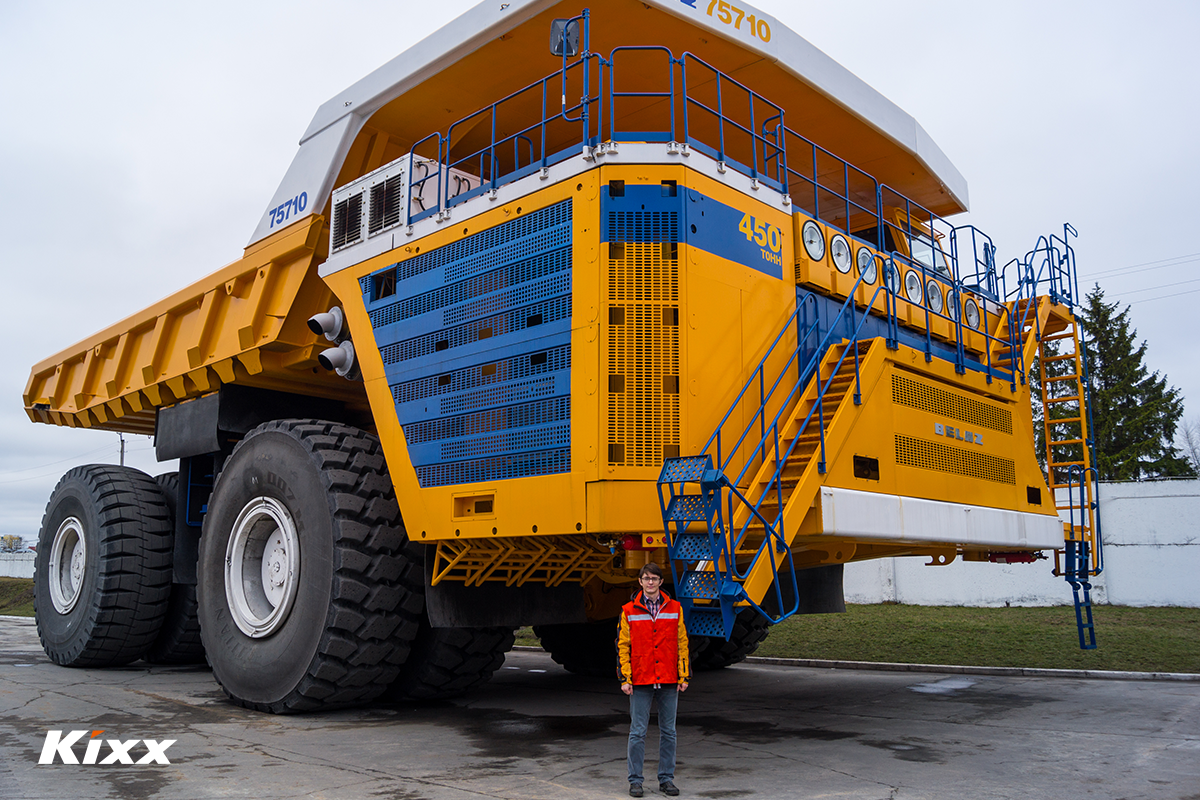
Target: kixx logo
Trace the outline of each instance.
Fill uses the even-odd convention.
[[[171,764],[164,753],[176,740],[131,739],[126,741],[115,739],[99,739],[104,730],[92,730],[81,761],[72,747],[90,731],[84,730],[71,731],[64,736],[62,731],[51,730],[47,734],[38,764],[42,765],[53,764],[56,758],[60,758],[63,764],[103,765],[108,764]],[[135,762],[130,751],[141,742],[146,753]],[[105,744],[109,751],[102,760],[98,760]]]

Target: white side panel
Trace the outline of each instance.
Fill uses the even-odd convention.
[[[1063,547],[1063,525],[1059,518],[1020,512],[844,489],[826,487],[821,489],[820,496],[824,533],[863,539],[905,543],[926,542],[1037,550]]]
[[[347,115],[302,144],[250,240],[250,245],[304,216],[321,213],[333,188],[332,184],[354,137],[362,126],[362,119],[355,115]],[[297,198],[304,198],[303,210],[298,214],[293,212]]]
[[[748,34],[745,24],[739,31],[730,23],[723,23],[716,12],[711,16],[707,13],[708,3],[695,0],[643,0],[673,14],[687,19],[770,59],[796,77],[812,86],[910,152],[938,178],[949,193],[964,209],[969,208],[967,181],[916,120],[840,64],[776,19],[743,2],[737,4],[746,14],[768,22],[771,33],[770,42]]]

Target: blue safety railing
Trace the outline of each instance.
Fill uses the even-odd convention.
[[[1036,311],[1037,297],[1043,293],[1049,296],[1052,302],[1073,309],[1080,299],[1074,251],[1069,240],[1079,234],[1070,223],[1064,223],[1062,237],[1055,234],[1039,237],[1034,248],[1025,254],[1024,258],[1015,258],[1007,262],[998,275],[1002,287],[1007,284],[1010,271],[1016,275],[1015,287],[1004,295],[1012,312],[1009,316],[1010,337],[1014,342],[1019,341],[1023,331],[1032,325],[1036,336],[1040,341],[1042,334]],[[1023,355],[1013,350],[1013,370],[1023,384],[1027,379],[1028,364],[1024,364]]]
[[[942,307],[926,308],[926,321],[939,317],[949,321],[947,341],[958,372],[974,369],[1018,383],[1025,378],[1019,354],[1001,341],[1023,329],[1004,306],[1006,278],[995,267],[995,247],[987,236],[970,224],[957,227],[785,125],[784,108],[691,53],[675,57],[666,46],[615,47],[606,58],[588,51],[587,15],[583,15],[583,48],[575,60],[563,59],[563,68],[421,140],[412,150],[422,161],[410,159],[408,225],[575,156],[590,158],[609,142],[665,142],[695,150],[717,160],[719,169],[731,169],[784,194],[795,208],[894,258],[899,282],[892,292],[913,299],[901,282],[914,270],[920,278],[920,298],[936,292]],[[966,352],[961,308],[970,298],[979,319],[972,356]],[[1050,269],[1053,296],[1077,297],[1073,282]],[[1043,248],[1049,258],[1065,251],[1074,263],[1066,241],[1051,237]],[[935,336],[927,324],[924,333],[926,358],[933,359]]]
[[[884,249],[887,230],[901,234],[901,227],[885,217],[885,207],[919,207],[903,195],[880,184],[874,177],[786,126],[784,108],[689,51],[677,57],[663,46],[625,46],[612,49],[607,58],[587,51],[587,20],[583,20],[583,49],[574,61],[563,60],[563,68],[418,141],[412,152],[423,161],[413,163],[409,175],[411,198],[406,224],[414,223],[577,155],[591,157],[591,150],[607,142],[665,142],[685,146],[788,196],[796,208],[864,242],[874,238],[877,249]],[[989,296],[995,292],[994,248],[981,251],[974,236],[968,240],[951,239],[950,260],[969,259],[972,265],[967,290]],[[635,116],[641,124],[634,130],[621,120]]]
[[[778,190],[784,188],[778,177],[772,178],[769,173],[786,174],[786,157],[780,138],[783,125],[783,108],[690,53],[685,52],[677,62],[681,66],[683,95],[683,130],[686,143],[691,147],[715,159],[721,165],[731,167]],[[745,109],[746,115],[741,121],[725,111],[732,102]],[[749,165],[735,156],[745,157],[747,142],[749,146]],[[715,126],[715,141],[709,140],[711,126]]]
[[[707,522],[711,557],[690,560],[709,561],[718,591],[709,594],[722,605],[727,635],[733,608],[746,603],[775,623],[798,611],[799,597],[783,513],[786,505],[784,471],[803,434],[812,423],[818,439],[814,454],[819,474],[826,469],[825,417],[835,409],[826,409],[826,396],[848,357],[852,357],[854,366],[853,403],[861,404],[861,355],[858,344],[871,309],[882,292],[888,318],[895,321],[897,304],[893,281],[882,281],[862,310],[854,298],[863,281],[862,275],[821,336],[819,306],[811,294],[801,300],[701,450],[701,456],[666,460],[660,482],[660,503],[673,553],[692,520]],[[818,379],[811,408],[796,429],[796,434],[785,447],[781,439],[781,425],[790,420],[800,396],[815,377],[827,350],[843,340],[848,342],[825,380]],[[701,458],[709,468],[696,472],[706,507],[703,515],[671,515],[683,498],[693,498],[675,487],[680,464],[697,462]],[[769,613],[739,588],[765,558],[774,576],[775,613]],[[758,405],[732,446],[725,446],[723,428],[757,387]],[[776,466],[755,500],[748,499],[740,488],[765,462],[773,454]],[[791,354],[767,388],[767,365],[789,331],[797,331]],[[738,562],[741,548],[755,524],[762,526],[763,537],[743,567]],[[792,603],[785,603],[779,573],[786,562],[791,577]],[[687,593],[687,578],[678,574],[675,556],[672,557],[673,578],[682,595]],[[736,512],[743,507],[749,512],[738,530],[732,530]],[[779,509],[772,520],[761,509],[767,500]],[[885,273],[895,268],[879,255],[877,267]],[[735,474],[729,474],[739,459],[742,464]],[[785,380],[795,367],[795,381]],[[757,441],[751,435],[757,427]]]

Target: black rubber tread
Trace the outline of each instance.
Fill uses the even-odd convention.
[[[606,620],[582,623],[534,626],[533,633],[540,638],[543,649],[550,653],[553,660],[574,674],[597,677],[616,678],[620,675],[616,646],[619,618],[614,617]]]
[[[216,679],[231,700],[247,708],[274,713],[293,713],[357,705],[378,698],[397,677],[424,614],[422,558],[408,542],[378,438],[356,428],[321,420],[276,420],[255,428],[237,445],[216,480],[201,538],[199,598],[202,639]],[[298,491],[286,500],[292,513],[303,504],[310,523],[301,530],[301,581],[296,603],[282,630],[270,637],[251,639],[240,632],[227,615],[223,565],[231,530],[221,524],[236,517],[245,502],[229,503],[233,497],[266,495],[283,467],[294,468]],[[262,454],[291,458],[298,462],[287,466]],[[305,605],[321,611],[305,615]]]
[[[49,658],[60,665],[76,667],[100,667],[126,664],[141,658],[157,636],[167,609],[171,580],[173,530],[163,492],[151,477],[133,468],[109,465],[89,465],[73,468],[62,477],[51,495],[40,529],[34,590],[35,612],[40,641]],[[49,596],[48,569],[54,535],[63,520],[73,515],[80,519],[87,547],[87,561],[79,600],[69,613],[60,615]]]
[[[152,664],[175,665],[204,663],[205,655],[199,627],[196,585],[172,583],[166,612],[159,634],[145,654],[144,659]],[[179,476],[176,471],[155,476],[155,480],[162,489],[171,517],[172,531],[175,524],[179,486]]]
[[[723,668],[742,661],[754,652],[768,635],[771,625],[769,621],[753,608],[746,608],[738,613],[730,639],[726,641],[712,637],[692,637],[692,643],[698,638],[706,639],[708,643],[696,648],[692,660],[694,668],[700,670],[713,670]]]
[[[457,696],[485,684],[504,663],[506,654],[514,644],[515,631],[506,627],[468,628],[433,628],[423,619],[409,656],[397,680],[390,688],[387,696],[388,700],[409,699],[431,700]]]

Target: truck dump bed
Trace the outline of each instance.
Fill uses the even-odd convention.
[[[27,413],[34,422],[153,435],[156,410],[216,391],[223,385],[236,384],[362,404],[361,387],[318,368],[317,354],[327,343],[307,328],[307,318],[330,307],[335,299],[315,270],[329,237],[323,216],[312,216],[249,247],[242,258],[132,316],[35,365],[23,395]]]

